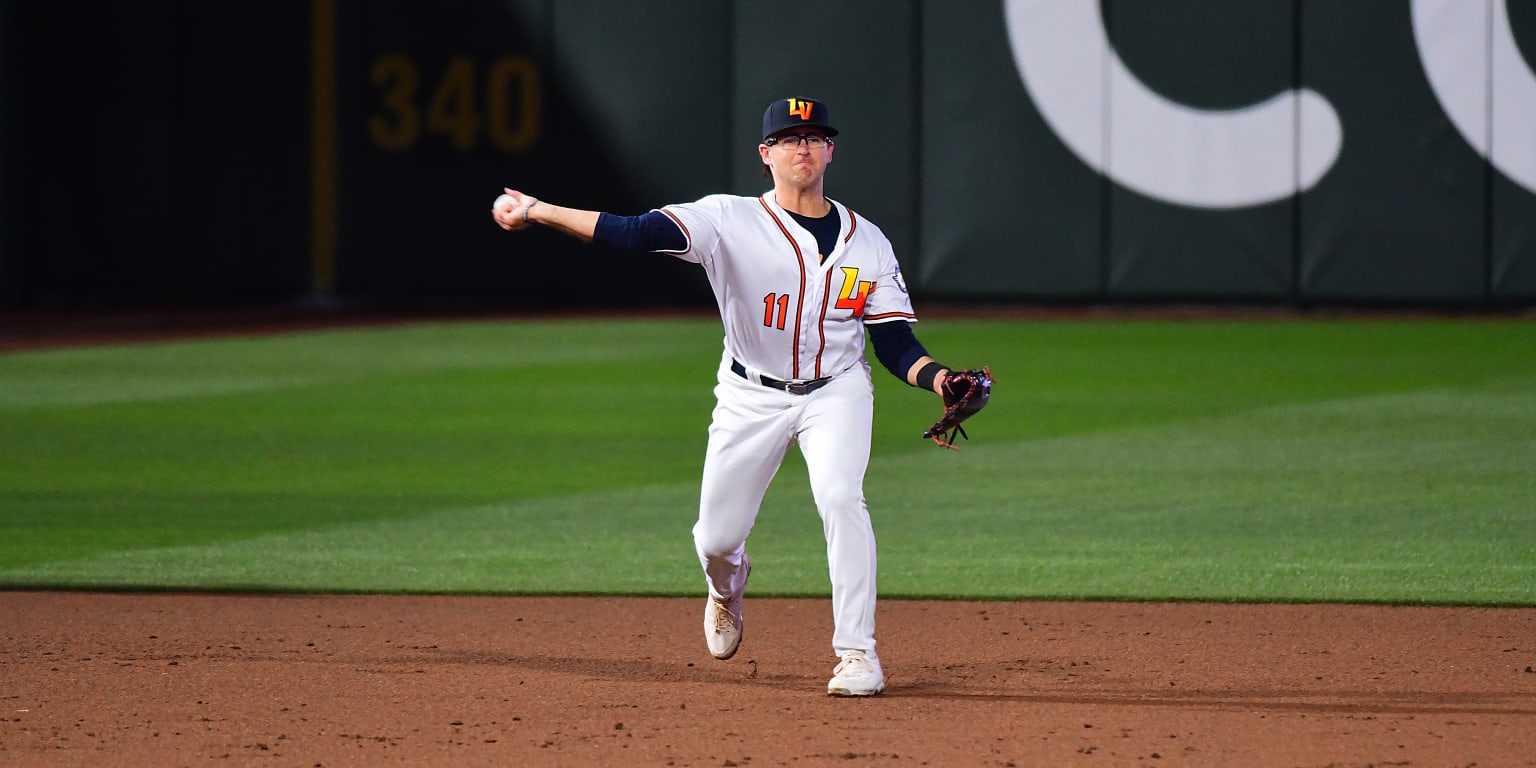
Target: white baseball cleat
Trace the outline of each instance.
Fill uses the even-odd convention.
[[[704,618],[704,632],[710,652],[717,659],[726,660],[732,657],[738,649],[742,639],[744,621],[742,607],[746,580],[744,579],[741,589],[731,599],[719,599],[712,596],[707,597]],[[750,561],[744,559],[744,565],[750,577]]]
[[[834,675],[828,683],[828,695],[856,697],[877,695],[884,690],[884,676],[877,657],[873,655],[867,655],[862,651],[850,651],[844,655],[834,670]]]

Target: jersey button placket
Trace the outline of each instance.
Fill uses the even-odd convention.
[[[813,261],[809,264],[805,278],[807,287],[805,300],[801,308],[802,321],[801,326],[801,334],[798,340],[798,352],[802,363],[799,378],[804,379],[816,378],[823,374],[815,368],[823,331],[821,327],[823,305],[827,298],[826,267]],[[812,238],[808,253],[815,254],[819,253]]]

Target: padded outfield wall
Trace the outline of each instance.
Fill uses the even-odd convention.
[[[508,182],[558,202],[630,213],[719,191],[761,191],[755,146],[762,107],[792,93],[826,99],[841,130],[828,192],[880,225],[895,244],[913,290],[925,300],[1092,302],[1232,301],[1298,305],[1344,303],[1480,307],[1530,304],[1536,285],[1536,4],[1509,0],[1057,0],[776,2],[564,0],[316,0],[242,4],[153,1],[129,5],[18,0],[0,13],[1,123],[0,302],[13,305],[138,301],[219,302],[307,297],[489,300],[515,306],[708,304],[701,271],[668,257],[626,256],[540,232],[514,238],[489,224],[488,202]]]

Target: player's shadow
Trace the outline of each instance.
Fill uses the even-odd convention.
[[[532,655],[430,648],[414,648],[386,654],[339,654],[321,658],[306,658],[304,663],[346,666],[376,674],[413,673],[423,668],[446,665],[485,670],[520,670],[550,676],[649,684],[661,683],[738,685],[746,682],[770,687],[801,690],[825,681],[811,674],[792,674],[760,671],[758,662],[742,654],[726,663],[701,656],[696,662],[684,659],[611,658]],[[272,661],[292,661],[294,655],[283,653],[236,651],[221,649],[197,654],[199,658],[219,659],[227,662]],[[187,657],[175,654],[174,660]],[[173,659],[173,655],[155,658]]]

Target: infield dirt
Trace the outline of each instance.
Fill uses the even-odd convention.
[[[830,606],[822,600],[748,598],[745,643],[733,661],[712,660],[702,640],[702,599],[378,596],[293,596],[0,592],[0,764],[8,766],[598,766],[1536,766],[1536,610],[1328,605],[883,601],[877,613],[889,690],[873,700],[833,699],[823,693],[832,668]]]

